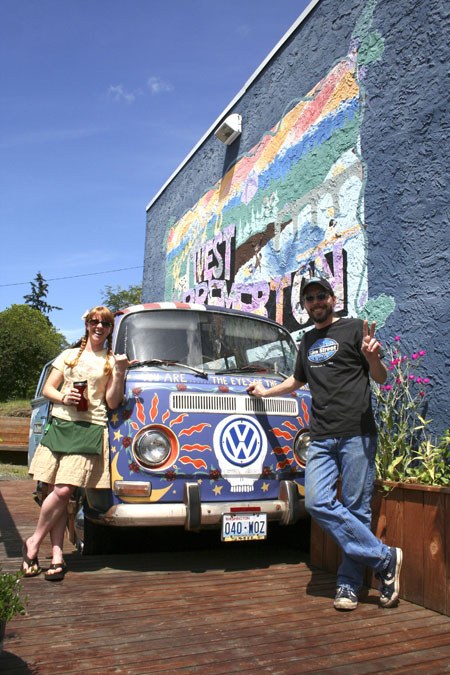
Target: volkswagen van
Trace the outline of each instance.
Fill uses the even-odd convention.
[[[271,523],[292,524],[304,516],[304,473],[309,435],[310,393],[305,388],[286,396],[260,399],[248,395],[246,389],[255,378],[268,387],[292,374],[296,355],[296,346],[289,332],[273,321],[256,315],[212,306],[165,302],[132,306],[117,313],[113,337],[113,350],[137,361],[127,370],[122,405],[109,413],[111,489],[87,489],[76,497],[73,531],[79,547],[84,553],[100,553],[106,549],[108,536],[116,527],[182,526],[191,531],[217,527],[223,541],[230,542],[266,538]],[[40,412],[32,411],[37,433],[30,435],[34,446],[45,423],[44,402],[41,398]],[[39,385],[41,389],[45,380],[45,371]]]

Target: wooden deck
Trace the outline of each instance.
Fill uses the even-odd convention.
[[[334,576],[309,565],[309,556],[279,542],[221,545],[216,534],[183,536],[183,541],[171,549],[160,533],[145,551],[125,553],[121,555],[81,557],[69,546],[66,557],[70,570],[63,583],[48,583],[42,576],[22,582],[29,597],[28,616],[15,618],[7,627],[4,651],[0,658],[0,671],[3,675],[72,673],[109,674],[192,673],[214,675],[235,673],[293,675],[304,673],[361,674],[366,673],[450,673],[450,618],[402,600],[397,608],[386,611],[378,607],[376,592],[371,590],[355,612],[340,613],[333,610]],[[0,481],[0,563],[4,571],[16,570],[20,564],[21,540],[31,533],[39,511],[32,498],[32,481]],[[40,555],[41,565],[48,564],[48,543]]]

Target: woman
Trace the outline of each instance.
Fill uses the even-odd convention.
[[[41,573],[38,559],[39,547],[49,532],[52,546],[52,563],[44,575],[48,581],[58,581],[63,579],[67,569],[63,556],[63,543],[67,517],[67,508],[69,500],[76,487],[109,487],[109,475],[107,425],[107,407],[114,409],[120,404],[124,391],[124,375],[130,363],[125,355],[113,355],[111,347],[114,316],[110,310],[101,305],[91,309],[85,316],[85,335],[75,347],[64,351],[57,357],[43,390],[44,396],[53,402],[50,423],[36,451],[30,466],[30,472],[35,480],[50,484],[51,490],[42,505],[36,529],[23,545],[22,573],[29,578]],[[73,385],[83,381],[88,383],[84,394]]]

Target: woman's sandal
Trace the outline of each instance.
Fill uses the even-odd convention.
[[[67,571],[67,564],[63,561],[59,563],[52,563],[48,569],[44,574],[44,578],[48,581],[59,581],[63,580],[65,575]],[[58,569],[60,571],[54,571]],[[53,570],[53,572],[49,571]]]
[[[21,571],[24,577],[30,578],[37,576],[42,573],[42,568],[40,567],[38,557],[30,558],[28,557],[27,550],[26,542],[23,542],[22,551],[22,556],[23,558],[21,567]],[[27,569],[24,568],[24,563],[27,567]]]

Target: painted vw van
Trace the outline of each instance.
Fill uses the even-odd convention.
[[[289,525],[303,517],[304,471],[308,442],[310,395],[307,389],[282,397],[258,399],[247,394],[246,388],[256,378],[268,387],[292,373],[296,356],[296,346],[289,332],[277,323],[259,316],[212,306],[165,302],[133,306],[117,313],[113,339],[113,352],[126,354],[137,361],[127,372],[122,405],[109,413],[111,489],[87,490],[76,506],[75,531],[79,547],[86,553],[99,553],[106,549],[106,539],[116,527],[182,526],[191,532],[216,527],[226,542],[266,538],[271,521]]]

